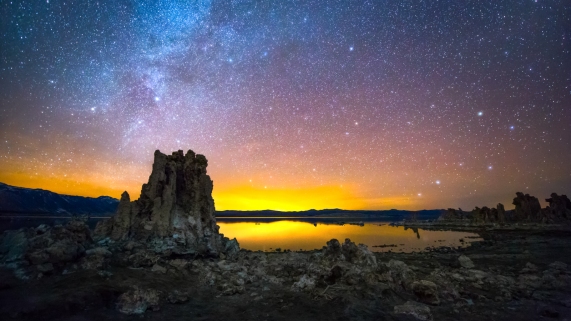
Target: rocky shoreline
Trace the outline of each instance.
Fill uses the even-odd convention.
[[[21,230],[3,234],[2,242],[24,240],[22,233],[37,246],[40,239],[49,238],[54,244],[38,253],[38,248],[17,253],[16,246],[1,249],[3,263],[0,272],[0,313],[2,319],[91,320],[146,318],[157,319],[171,319],[189,315],[198,320],[219,320],[231,315],[234,320],[268,319],[329,320],[371,320],[375,319],[404,320],[537,320],[542,318],[563,319],[571,317],[571,230],[495,230],[481,233],[484,240],[466,248],[437,248],[421,253],[373,253],[364,246],[345,241],[330,240],[321,251],[272,253],[241,250],[230,255],[223,254],[216,258],[192,254],[181,255],[130,240],[114,241],[107,238],[97,241],[90,239],[91,233],[81,222],[72,222],[65,226]],[[71,247],[63,249],[61,241]],[[75,241],[76,251],[70,251]]]

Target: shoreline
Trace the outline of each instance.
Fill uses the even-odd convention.
[[[400,253],[396,252],[374,253],[347,240],[343,242],[330,241],[320,250],[293,252],[257,252],[242,250],[234,254],[212,258],[162,251],[134,241],[117,242],[101,239],[82,255],[70,262],[45,266],[22,266],[29,279],[19,279],[8,263],[0,266],[0,316],[17,320],[55,320],[96,319],[100,320],[176,319],[188,315],[200,320],[221,320],[232,314],[234,320],[268,319],[325,320],[376,320],[380,319],[409,320],[482,320],[499,319],[535,320],[545,317],[565,318],[571,316],[571,231],[565,229],[555,232],[545,229],[525,226],[521,228],[488,230],[480,229],[482,239],[465,248],[438,247],[425,252]]]

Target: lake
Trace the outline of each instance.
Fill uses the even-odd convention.
[[[330,239],[335,238],[342,242],[347,238],[356,243],[362,243],[368,246],[370,250],[377,252],[384,252],[388,251],[401,252],[424,251],[426,247],[437,247],[441,246],[458,247],[467,247],[470,242],[482,240],[477,233],[450,231],[434,231],[418,229],[410,229],[400,226],[391,226],[389,222],[383,222],[367,221],[358,223],[310,222],[297,219],[288,219],[284,219],[270,222],[258,221],[241,222],[235,219],[231,220],[219,219],[220,232],[230,238],[237,238],[241,248],[257,251],[274,251],[279,248],[281,250],[306,250],[321,249]]]
[[[391,226],[389,221],[372,221],[366,220],[353,223],[340,223],[341,218],[324,219],[316,218],[307,219],[297,218],[260,218],[238,217],[236,218],[218,218],[217,222],[220,227],[220,232],[230,238],[237,238],[241,248],[256,251],[293,250],[291,251],[321,249],[330,239],[335,238],[342,242],[347,238],[356,243],[362,243],[368,246],[373,252],[401,252],[424,251],[428,247],[446,246],[451,247],[467,247],[471,242],[482,240],[477,233],[450,231],[434,231],[419,229],[408,229],[401,226]],[[15,217],[0,216],[0,232],[9,229],[18,229],[24,227],[35,227],[41,224],[53,225],[58,224],[64,224],[70,219],[66,217],[53,217],[37,216]],[[92,229],[101,218],[91,218],[87,223]]]

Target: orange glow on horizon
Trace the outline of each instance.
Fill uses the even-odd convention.
[[[349,186],[324,186],[295,188],[257,188],[249,186],[239,186],[220,190],[215,189],[213,193],[217,210],[257,210],[302,211],[312,209],[331,209],[335,208],[351,210],[359,210],[383,208],[384,209],[408,207],[412,204],[411,199],[406,197],[362,198],[355,195],[356,188]]]
[[[362,201],[354,196],[348,189],[337,186],[327,186],[296,188],[257,188],[249,186],[238,186],[227,188],[215,189],[213,193],[217,210],[266,210],[268,209],[282,211],[298,211],[312,209],[337,208],[349,209],[360,208],[364,205]]]
[[[366,198],[356,196],[356,188],[349,186],[323,186],[296,188],[257,188],[250,186],[225,186],[217,183],[213,193],[217,210],[265,210],[290,211],[302,211],[312,209],[330,209],[335,208],[351,210],[403,208],[414,204],[409,198],[403,197]],[[139,198],[141,188],[139,183],[129,182],[113,184],[99,184],[104,180],[93,175],[81,176],[66,176],[56,173],[49,175],[32,175],[19,172],[2,172],[0,176],[0,182],[19,187],[32,188],[39,188],[61,194],[90,197],[109,196],[116,198],[120,198],[121,193],[126,190],[133,201]]]
[[[370,176],[386,185],[361,184],[355,179],[349,181],[327,173],[306,177],[302,172],[284,173],[277,174],[271,171],[264,170],[259,173],[236,173],[230,165],[223,162],[212,161],[209,168],[209,174],[214,182],[213,196],[217,210],[258,210],[301,211],[313,209],[380,210],[396,209],[409,210],[434,209],[459,206],[450,201],[454,197],[447,193],[426,191],[421,194],[402,188],[394,188],[402,181],[382,172],[371,172]],[[132,201],[138,199],[141,191],[141,185],[147,181],[151,171],[152,159],[135,162],[127,162],[123,159],[97,160],[93,153],[75,150],[66,153],[61,152],[57,155],[39,156],[25,162],[18,158],[10,158],[1,160],[0,182],[19,187],[38,188],[61,194],[91,197],[110,196],[119,199],[123,191],[127,191]],[[509,209],[511,202],[511,193],[506,193],[504,199],[497,200]],[[50,162],[47,166],[40,160],[42,156]]]

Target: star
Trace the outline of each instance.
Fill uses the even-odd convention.
[[[345,2],[319,1],[307,6],[291,0],[267,1],[261,6],[232,1],[222,5],[217,1],[135,1],[126,7],[104,0],[96,2],[77,1],[69,11],[51,1],[42,1],[29,5],[9,1],[2,7],[3,31],[0,43],[0,129],[3,143],[0,147],[0,183],[96,197],[103,194],[119,197],[124,190],[138,196],[157,149],[165,153],[188,148],[207,157],[217,209],[246,209],[262,198],[277,208],[413,209],[494,205],[509,198],[510,193],[527,188],[541,198],[553,192],[570,193],[571,177],[558,172],[571,158],[569,87],[570,54],[562,28],[567,22],[561,6],[505,6],[493,0],[478,1],[458,12],[454,1],[425,1],[420,15],[418,6],[407,6],[401,1],[389,1],[380,6],[368,0],[347,6]],[[537,175],[516,175],[535,171],[539,163],[546,170]],[[290,193],[305,197],[292,203]],[[537,28],[537,16],[548,22]],[[312,191],[325,191],[318,198]],[[272,184],[263,183],[272,174]],[[58,162],[60,157],[74,162]]]

